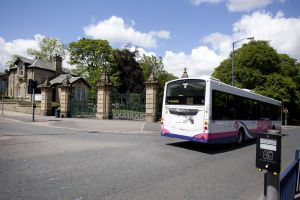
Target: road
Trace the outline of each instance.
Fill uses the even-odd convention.
[[[255,141],[246,142],[243,146],[231,145],[205,145],[181,140],[162,137],[158,134],[111,133],[78,129],[43,126],[37,126],[32,123],[0,118],[0,199],[52,199],[64,199],[77,200],[100,199],[114,200],[127,199],[133,200],[148,199],[180,200],[211,199],[231,200],[236,199],[261,199],[263,192],[263,174],[255,169]],[[293,160],[295,151],[300,144],[300,128],[294,127],[284,128],[283,146],[282,153],[283,167]]]

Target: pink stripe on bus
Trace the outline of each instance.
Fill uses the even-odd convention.
[[[198,134],[193,137],[198,138],[199,138],[203,140],[204,139],[215,139],[229,137],[233,136],[237,136],[237,131],[229,131],[231,132],[227,132],[211,133],[204,133]]]

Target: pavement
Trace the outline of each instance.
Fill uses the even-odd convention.
[[[143,134],[160,135],[160,122],[152,123],[143,121],[123,120],[104,120],[84,118],[57,118],[54,116],[49,116],[35,115],[33,123],[32,118],[32,114],[27,114],[18,112],[8,111],[4,110],[3,115],[0,114],[0,120],[13,120],[21,122],[30,123],[33,125],[49,127],[53,127],[67,129],[81,130],[85,130],[89,132],[95,132],[122,133]]]

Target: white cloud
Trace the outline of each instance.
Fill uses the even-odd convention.
[[[176,53],[169,51],[166,52],[164,58],[163,56],[163,61],[165,68],[167,71],[172,73],[176,76],[181,77],[184,68],[187,68],[188,75],[191,77],[196,76],[209,75],[213,72],[214,68],[218,66],[219,64],[224,58],[216,53],[216,52],[210,49],[206,46],[200,46],[193,49],[192,50],[190,54],[186,54],[182,52]]]
[[[160,38],[163,39],[169,39],[170,37],[170,33],[167,31],[161,31],[155,32],[157,31],[150,31],[152,32],[148,33],[154,37]]]
[[[213,33],[203,37],[200,41],[203,45],[193,48],[190,54],[182,52],[177,53],[172,51],[167,51],[162,59],[167,70],[175,75],[181,77],[184,67],[187,67],[188,73],[190,76],[211,75],[215,67],[219,66],[220,62],[228,57],[232,49],[232,41],[236,41],[242,38],[246,38],[254,36],[255,40],[265,40],[270,41],[270,45],[275,48],[278,52],[287,54],[293,58],[296,58],[299,63],[300,57],[300,18],[285,18],[283,12],[279,12],[274,16],[266,11],[258,11],[260,12],[255,12],[249,15],[245,15],[233,25],[233,33],[232,37],[221,33]],[[240,47],[244,42],[249,42],[247,39],[236,44],[236,48]]]
[[[65,54],[65,56],[62,63],[63,68],[75,69],[74,68],[76,67],[74,65],[70,65],[69,63],[70,59],[70,54],[66,49]]]
[[[231,48],[232,42],[231,37],[228,37],[230,36],[219,33],[213,33],[211,34],[203,37],[200,41],[204,43],[204,44],[208,44],[211,48],[213,50],[219,55],[223,57],[228,57],[232,47]]]
[[[274,1],[272,0],[228,0],[226,5],[227,5],[228,10],[232,12],[238,12],[249,11],[262,8],[272,3]]]
[[[196,6],[197,6],[204,3],[208,3],[217,4],[226,0],[191,0],[191,3]]]
[[[4,71],[6,67],[5,65],[7,61],[11,59],[13,55],[19,55],[28,58],[33,58],[27,55],[27,49],[31,48],[36,49],[40,48],[39,47],[39,43],[45,36],[39,34],[35,34],[37,35],[34,35],[33,39],[17,39],[13,40],[10,42],[5,40],[4,38],[0,37],[0,72]],[[69,58],[69,54],[66,50],[65,58],[63,61],[63,67],[68,68],[73,68],[69,63],[68,65]]]
[[[258,40],[265,40],[270,41],[270,45],[274,47],[279,53],[283,53],[287,54],[296,59],[300,60],[300,18],[285,18],[283,13],[279,12],[274,16],[270,13],[263,11],[258,11],[248,15],[244,15],[238,22],[234,23],[233,28],[234,33],[233,38],[235,39],[253,36]]]
[[[1,37],[0,38],[0,71],[4,71],[6,62],[11,59],[13,55],[18,55],[26,57],[28,57],[26,52],[28,48],[38,48],[38,42],[45,36],[39,35],[41,34],[36,34],[34,37],[34,39],[17,39],[10,42],[5,41],[5,39]]]
[[[112,17],[106,20],[98,22],[97,24],[92,23],[84,28],[84,34],[93,38],[105,39],[109,41],[110,43],[114,44],[118,44],[125,45],[129,43],[135,45],[145,48],[150,48],[158,46],[157,41],[159,39],[170,39],[170,33],[164,30],[158,31],[150,31],[149,33],[145,33],[135,30],[133,27],[134,22],[131,22],[130,25],[125,24],[124,20],[121,18],[116,16],[112,16]]]
[[[205,3],[218,4],[224,2],[226,3],[227,9],[231,12],[245,12],[252,11],[254,10],[263,8],[275,2],[285,3],[287,1],[285,0],[191,0],[191,2],[194,6],[198,6]]]
[[[140,60],[143,56],[143,55],[150,56],[155,56],[157,55],[153,52],[148,52],[144,49],[140,47],[136,47],[132,46],[128,48],[129,50],[129,51],[133,52],[137,50],[138,52],[138,54],[136,60]]]

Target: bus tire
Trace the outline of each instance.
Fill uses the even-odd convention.
[[[245,135],[243,127],[242,129],[241,127],[238,131],[237,140],[237,144],[242,144],[244,140]]]

